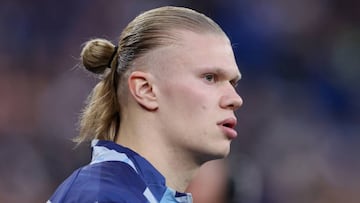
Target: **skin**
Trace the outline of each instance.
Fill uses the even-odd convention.
[[[210,161],[202,165],[197,173],[191,182],[186,191],[192,194],[194,202],[199,203],[223,203],[227,202],[227,173],[226,163],[223,159],[219,159],[221,160]]]
[[[194,174],[204,162],[211,160],[226,157],[229,153],[231,140],[234,139],[234,129],[231,135],[218,123],[227,120],[235,120],[234,111],[242,105],[242,99],[235,90],[234,86],[241,76],[235,61],[231,45],[227,37],[222,34],[206,33],[199,34],[191,31],[177,31],[176,36],[180,39],[170,45],[158,48],[136,61],[137,70],[131,73],[128,79],[128,84],[130,95],[127,104],[122,113],[119,135],[116,142],[134,150],[146,158],[165,176],[168,186],[179,191],[184,191]]]

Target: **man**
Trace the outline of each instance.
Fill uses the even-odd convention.
[[[90,40],[85,46],[81,54],[83,63],[86,69],[101,76],[89,99],[81,119],[79,142],[92,140],[93,156],[90,164],[74,172],[57,190],[48,202],[192,202],[192,196],[184,192],[195,172],[207,161],[227,156],[230,150],[230,143],[238,135],[234,129],[237,121],[233,112],[242,105],[242,100],[234,88],[241,76],[235,61],[230,41],[218,25],[206,16],[190,9],[175,7],[161,7],[143,13],[135,18],[123,31],[117,47],[105,39]]]

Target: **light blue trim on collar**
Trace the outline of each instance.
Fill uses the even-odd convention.
[[[192,195],[189,193],[186,194],[186,195],[178,197],[176,197],[176,191],[168,187],[164,194],[162,199],[161,199],[160,203],[191,203],[193,202]]]
[[[153,194],[148,187],[147,187],[143,193],[143,194],[149,202],[150,203],[158,203],[158,202],[154,196]]]
[[[125,153],[120,153],[114,150],[111,150],[105,147],[101,146],[96,146],[96,145],[98,142],[99,141],[95,139],[94,141],[93,139],[91,144],[93,149],[92,155],[92,159],[90,163],[90,165],[103,162],[110,161],[120,161],[125,163],[129,165],[138,173],[138,171],[134,164]]]

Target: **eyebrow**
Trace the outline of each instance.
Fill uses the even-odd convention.
[[[229,75],[229,73],[218,67],[212,67],[214,68],[209,68],[209,70],[211,70],[215,72],[217,74],[222,75],[228,77]],[[231,78],[230,81],[230,82],[234,84],[239,83],[237,82],[241,79],[241,75],[242,76],[240,72],[238,73],[240,74],[236,74],[236,76]]]

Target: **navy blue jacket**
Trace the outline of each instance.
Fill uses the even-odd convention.
[[[101,203],[105,202],[128,203],[191,203],[192,199],[191,194],[180,193],[166,186],[165,179],[150,163],[134,151],[110,141],[96,140],[92,140],[92,159],[91,163],[77,170],[60,185],[47,203]]]

